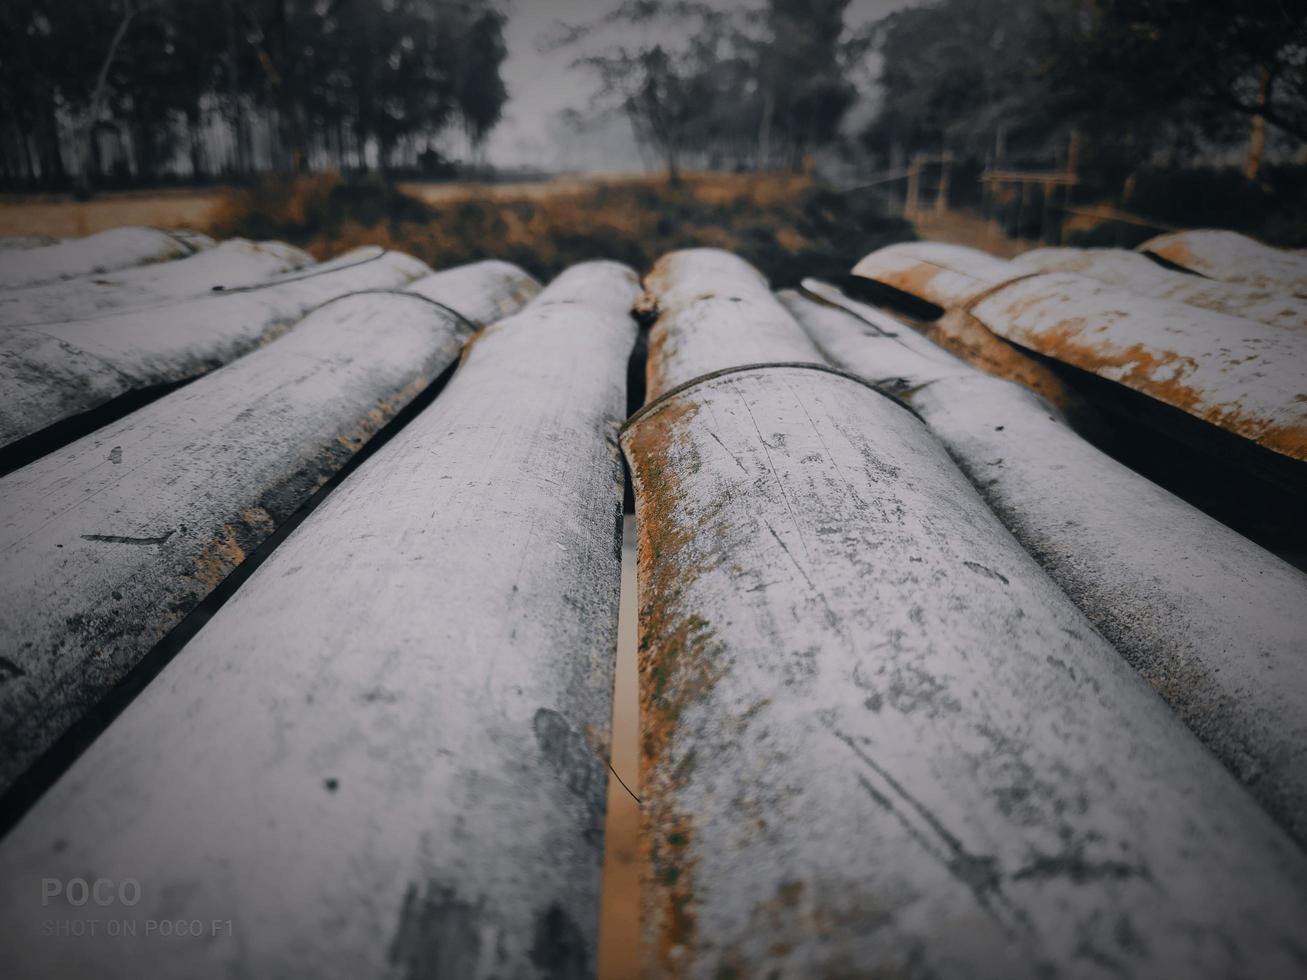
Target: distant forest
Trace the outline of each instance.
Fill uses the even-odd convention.
[[[439,171],[443,165],[434,140],[452,128],[459,128],[475,148],[499,119],[507,94],[499,72],[505,56],[503,12],[484,0],[16,0],[0,1],[0,182],[12,188],[65,188],[73,183],[120,184],[238,177],[255,173],[340,167]]]
[[[1163,159],[1179,166],[1223,148],[1245,148],[1248,174],[1255,178],[1268,148],[1286,157],[1307,143],[1307,3],[1276,0],[939,0],[892,14],[873,28],[883,56],[881,113],[864,137],[872,148],[888,155],[894,146],[909,151],[980,153],[986,157],[1052,156],[1073,131],[1081,134],[1081,165],[1115,169]]]
[[[596,0],[590,19],[560,27],[540,44],[596,82],[596,98],[569,115],[577,129],[614,115],[627,118],[638,142],[674,176],[683,168],[800,171],[819,160],[851,174],[891,173],[917,154],[955,161],[953,189],[961,204],[985,168],[1078,169],[1081,195],[1120,196],[1153,173],[1206,167],[1223,172],[1168,208],[1221,197],[1238,210],[1284,211],[1307,166],[1307,3],[1282,0],[929,0],[855,29],[847,21],[849,0],[742,0],[734,5],[688,0]],[[0,186],[22,189],[236,179],[259,173],[335,169],[446,175],[451,168],[440,152],[456,133],[472,156],[501,116],[508,95],[501,77],[507,5],[497,0],[0,0]]]
[[[672,176],[684,165],[719,170],[801,170],[811,152],[839,143],[843,119],[858,98],[857,74],[868,50],[868,37],[847,31],[845,17],[850,0],[770,0],[730,7],[687,0],[624,0],[591,21],[566,26],[552,44],[561,52],[573,52],[573,65],[592,74],[599,86],[593,104],[575,113],[573,122],[582,127],[602,115],[619,112],[627,116],[640,143],[661,159]]]
[[[797,167],[813,149],[857,151],[888,167],[915,153],[1006,162],[1032,160],[1063,165],[1074,133],[1084,165],[1112,169],[1165,160],[1179,165],[1235,147],[1246,147],[1249,175],[1255,177],[1268,150],[1283,158],[1307,142],[1307,3],[1272,0],[936,0],[905,8],[856,31],[845,22],[849,0],[763,0],[731,9],[690,0],[626,0],[593,21],[572,26],[555,42],[601,82],[595,109],[622,109],[640,137],[674,171],[682,162],[730,169]],[[848,132],[845,116],[861,95],[875,94],[880,110],[860,132]],[[875,78],[866,71],[874,54],[880,62]]]

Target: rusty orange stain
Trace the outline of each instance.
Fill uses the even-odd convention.
[[[1082,337],[1087,321],[1082,317],[1075,317],[1022,333],[1022,344],[1044,355],[1111,379],[1269,449],[1300,460],[1307,460],[1307,426],[1300,423],[1279,423],[1229,407],[1205,405],[1206,393],[1183,380],[1195,366],[1193,359],[1168,351],[1160,351],[1138,342],[1123,348],[1109,342],[1097,343]],[[1020,314],[1018,307],[1046,297],[1035,297],[1012,304],[1012,319]]]
[[[216,536],[195,560],[195,567],[190,576],[198,581],[206,595],[214,590],[229,573],[245,560],[246,555],[244,550],[237,541],[235,530],[231,524],[225,524],[220,535]]]
[[[655,950],[662,972],[673,975],[682,971],[696,940],[691,821],[676,808],[676,795],[693,763],[692,755],[671,769],[666,756],[683,708],[702,698],[718,679],[719,670],[708,654],[713,636],[710,624],[682,604],[685,587],[705,568],[706,560],[690,552],[694,530],[677,522],[677,511],[683,492],[680,474],[671,461],[679,434],[700,409],[691,393],[684,393],[636,422],[622,438],[635,481],[638,535],[639,626],[638,662],[641,723],[641,782],[645,788],[641,817],[646,943]]]
[[[460,366],[466,363],[472,351],[479,343],[495,333],[499,332],[502,321],[498,321],[474,332],[462,345],[460,353]]]
[[[417,376],[393,394],[381,400],[361,418],[356,426],[350,430],[337,436],[337,442],[350,451],[357,451],[379,430],[406,406],[430,384],[430,379],[424,376]]]
[[[1178,239],[1174,239],[1161,248],[1150,248],[1151,252],[1178,266],[1188,269],[1195,269],[1204,264],[1191,250],[1187,243]]]
[[[647,320],[656,317],[659,312],[658,295],[646,288],[638,298],[632,309],[633,314],[638,318]],[[652,272],[650,278],[654,277]]]
[[[194,570],[188,575],[201,585],[206,595],[219,585],[226,576],[246,559],[246,551],[241,542],[260,542],[275,530],[276,524],[271,515],[262,507],[256,506],[242,510],[238,522],[224,524],[220,533],[216,535],[194,560]]]
[[[646,390],[651,398],[668,390],[673,386],[665,377],[668,356],[675,346],[668,329],[668,325],[664,318],[660,318],[651,329],[648,340],[648,351],[646,363]]]
[[[891,287],[939,305],[948,305],[937,303],[939,298],[931,288],[931,284],[938,276],[949,271],[923,261],[905,270],[880,274],[878,280]]]
[[[1069,391],[1059,378],[1049,369],[993,333],[981,322],[961,309],[953,309],[932,323],[924,325],[923,332],[934,342],[956,354],[969,364],[995,376],[1018,383],[1036,392],[1059,408],[1066,409],[1072,400]]]

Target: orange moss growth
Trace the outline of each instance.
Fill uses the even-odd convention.
[[[691,755],[674,765],[669,752],[682,711],[709,691],[719,675],[711,654],[712,627],[683,602],[686,585],[694,581],[706,562],[693,550],[694,528],[686,522],[681,502],[684,494],[676,459],[680,432],[699,410],[688,392],[636,421],[622,436],[635,484],[638,532],[640,709],[641,713],[642,850],[645,870],[644,893],[646,946],[656,951],[661,972],[674,975],[683,952],[693,947],[696,936],[690,820],[676,809],[676,794],[694,763]]]
[[[968,363],[995,376],[1018,383],[1036,392],[1063,410],[1068,407],[1071,397],[1066,387],[1051,370],[994,334],[978,320],[960,309],[955,309],[922,328],[927,337],[960,357]]]

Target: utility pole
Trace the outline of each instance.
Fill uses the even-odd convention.
[[[1266,121],[1262,111],[1266,108],[1269,100],[1271,78],[1270,69],[1264,67],[1261,72],[1257,102],[1258,112],[1253,116],[1250,131],[1248,155],[1244,172],[1247,179],[1253,181],[1258,180],[1265,146],[1265,133]]]
[[[940,214],[947,212],[950,189],[950,173],[952,158],[951,152],[945,150],[940,159],[941,170],[935,203],[935,213]]]
[[[907,217],[912,218],[917,214],[919,202],[919,195],[920,173],[922,164],[920,154],[914,156],[908,170],[908,179],[905,206],[904,210]]]

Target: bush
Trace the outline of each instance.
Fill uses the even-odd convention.
[[[1072,231],[1066,237],[1066,245],[1083,248],[1117,248],[1132,249],[1157,235],[1159,230],[1129,223],[1107,220],[1100,223],[1089,229]]]
[[[914,237],[910,223],[885,214],[872,199],[845,196],[797,178],[715,174],[692,176],[673,187],[656,178],[632,178],[511,194],[504,188],[466,188],[467,198],[428,204],[376,179],[348,183],[334,173],[273,181],[230,193],[216,233],[288,240],[324,259],[361,244],[374,244],[409,252],[437,269],[486,258],[508,259],[546,280],[579,260],[613,258],[644,272],[663,252],[694,246],[713,246],[732,250],[759,268],[777,286],[793,285],[806,276],[842,277],[859,257],[885,244]]]
[[[1178,227],[1233,229],[1258,237],[1271,244],[1294,248],[1307,245],[1307,165],[1272,165],[1264,168],[1262,181],[1250,181],[1236,168],[1144,169],[1138,172],[1124,206],[1135,213]]]

